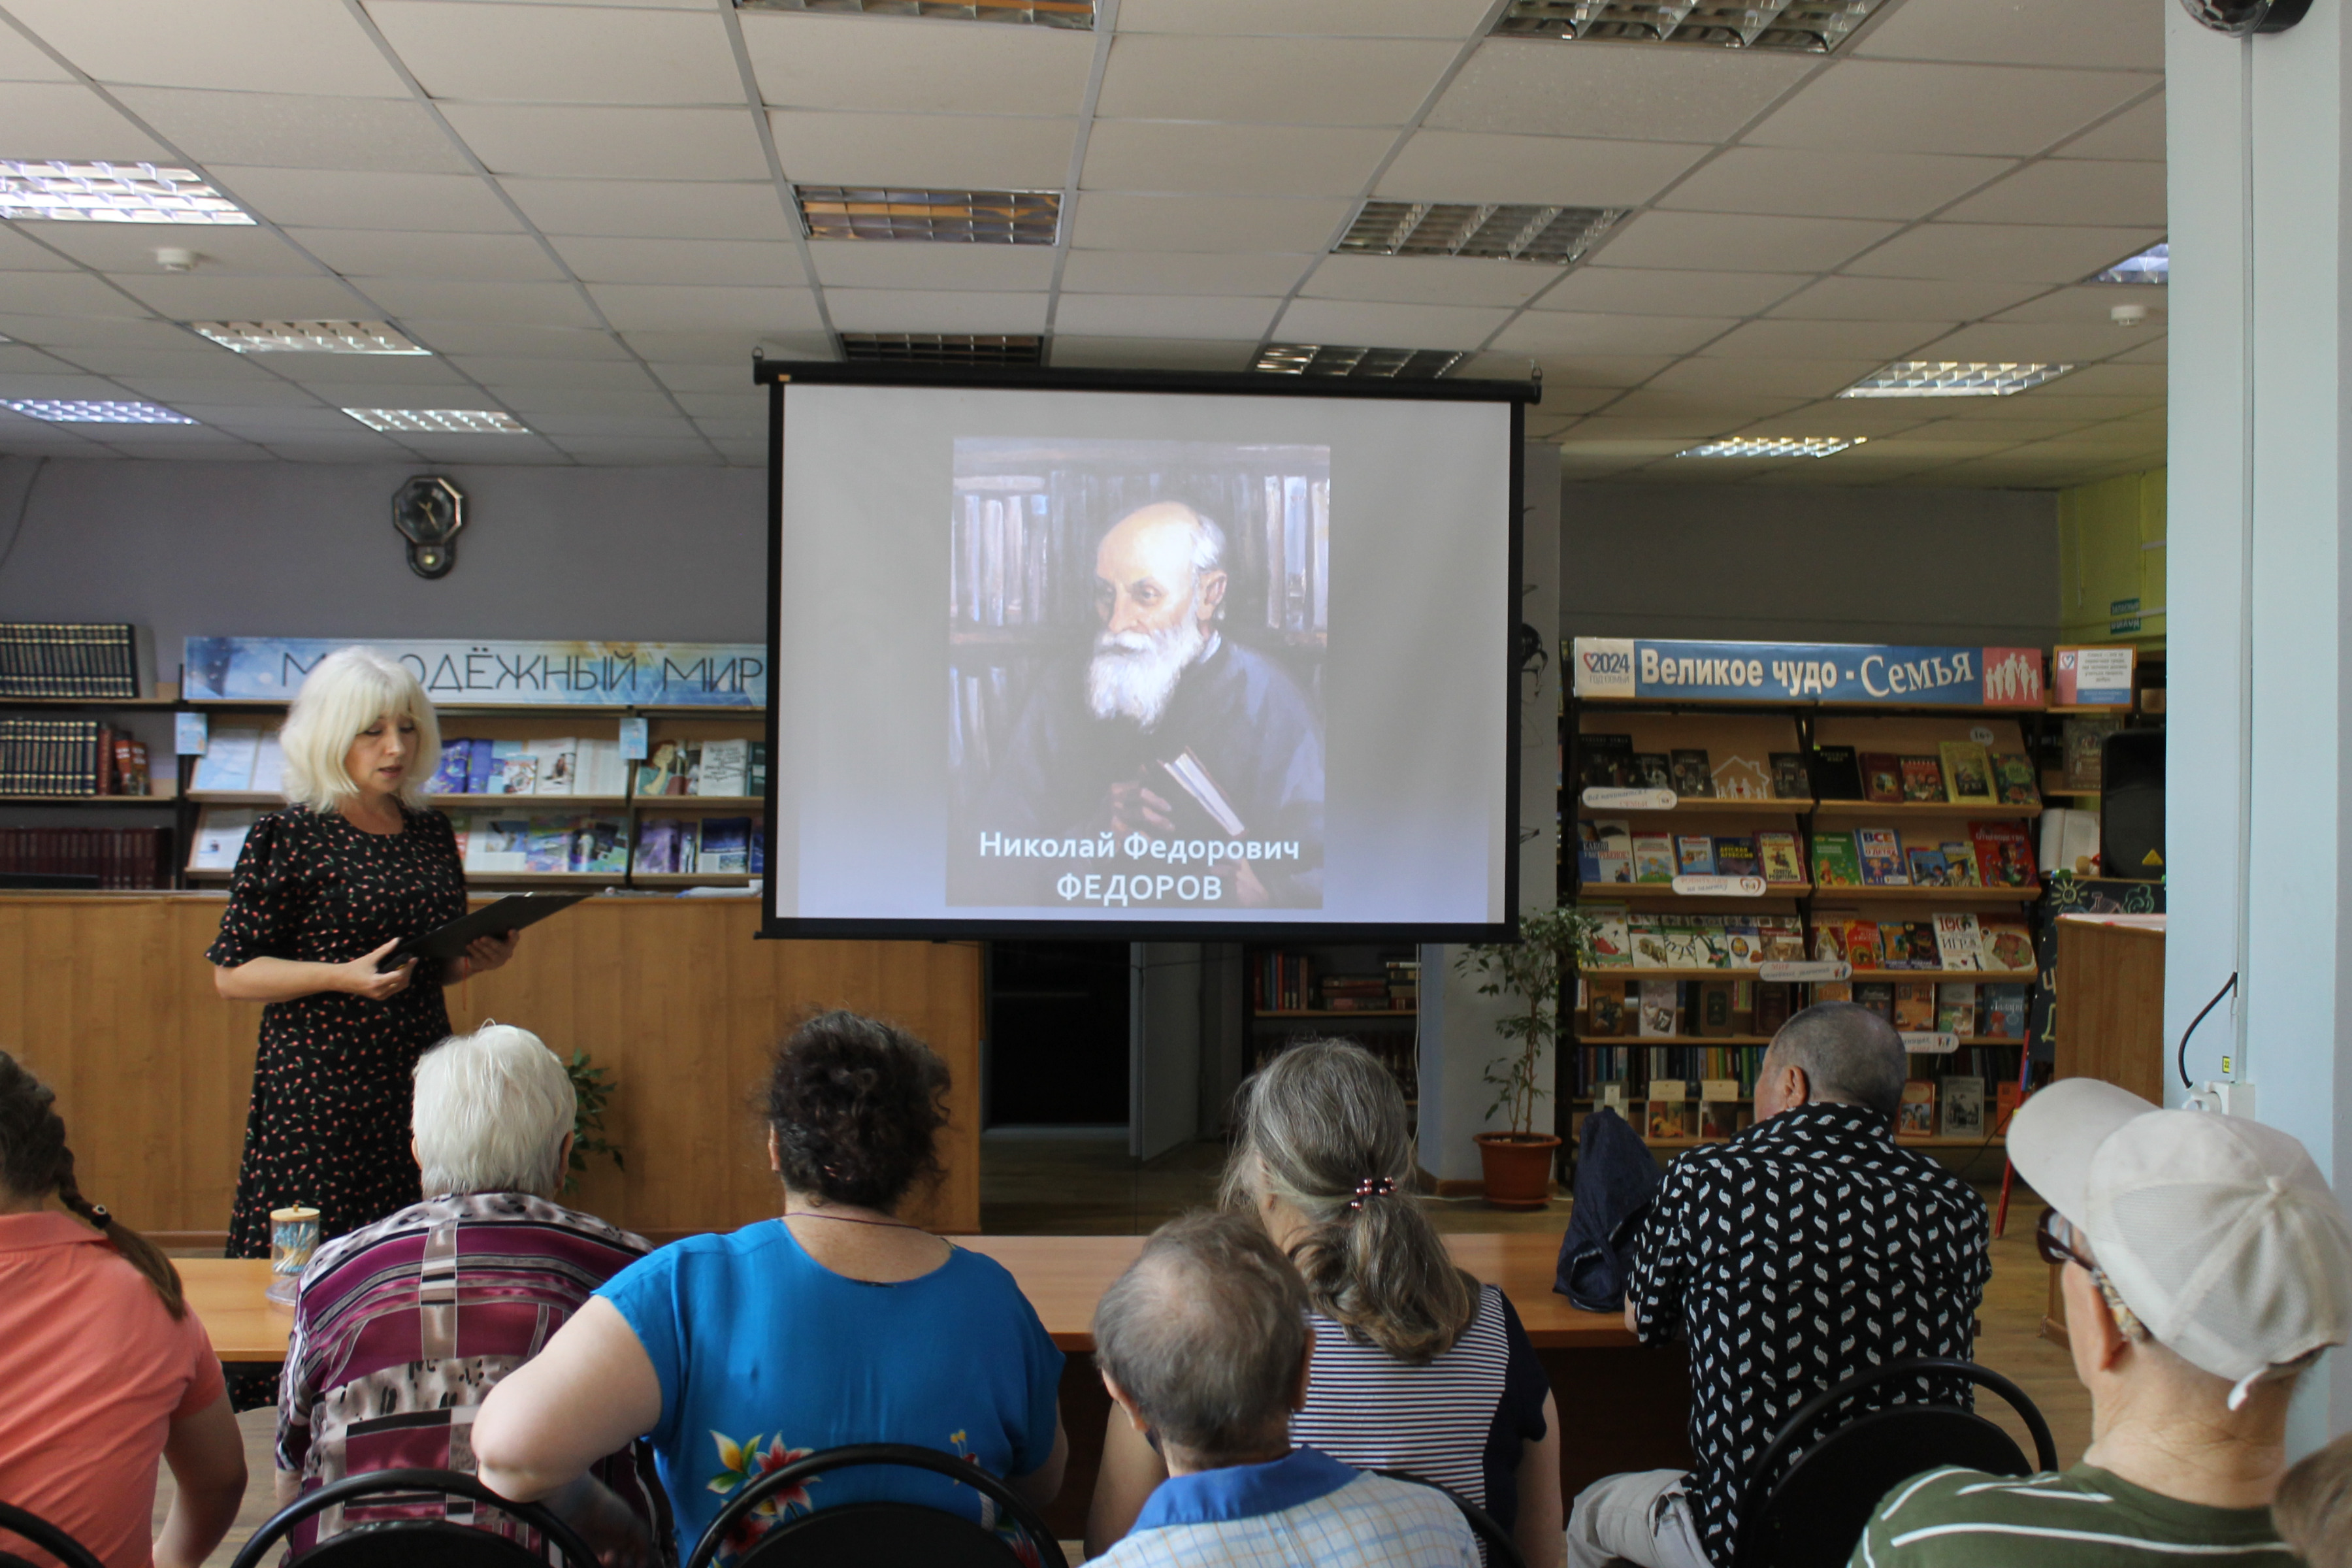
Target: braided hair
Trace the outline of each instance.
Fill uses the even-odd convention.
[[[182,1283],[173,1263],[151,1242],[114,1218],[104,1206],[89,1202],[79,1190],[63,1120],[54,1110],[55,1093],[5,1051],[0,1051],[0,1185],[17,1197],[37,1197],[54,1193],[67,1209],[102,1233],[117,1253],[148,1279],[173,1320],[184,1318],[185,1310]]]

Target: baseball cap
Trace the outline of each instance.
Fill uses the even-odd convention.
[[[2312,1158],[2293,1135],[2249,1120],[2212,1112],[2164,1110],[2101,1079],[2069,1079],[2038,1090],[2015,1112],[2009,1136],[2009,1153],[2020,1174],[2087,1238],[2101,1270],[2154,1338],[2198,1367],[2236,1384],[2232,1404],[2262,1375],[2352,1338],[2352,1226]]]

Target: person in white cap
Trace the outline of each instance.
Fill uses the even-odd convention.
[[[1895,1487],[1874,1511],[1852,1561],[1864,1568],[2110,1568],[2193,1561],[2241,1568],[2288,1568],[2297,1561],[2273,1529],[2270,1506],[2285,1468],[2284,1422],[2295,1383],[2326,1348],[2352,1339],[2352,1226],[2310,1156],[2293,1136],[2246,1119],[2161,1109],[2105,1081],[2068,1079],[2036,1093],[2014,1116],[2008,1149],[2017,1169],[2048,1205],[2037,1239],[2045,1260],[2061,1265],[2068,1333],[2077,1373],[2093,1398],[2093,1441],[2077,1468],[2012,1481],[1959,1468],[1931,1471]]]

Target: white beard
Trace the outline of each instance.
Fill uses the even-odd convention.
[[[1160,721],[1186,668],[1202,656],[1211,635],[1188,613],[1177,626],[1163,633],[1098,633],[1087,675],[1088,708],[1098,720],[1127,717],[1149,731]]]

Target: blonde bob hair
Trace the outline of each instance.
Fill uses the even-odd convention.
[[[295,699],[279,735],[285,761],[284,793],[287,801],[320,813],[331,812],[361,791],[344,765],[352,744],[366,730],[386,716],[405,716],[415,724],[415,752],[397,795],[413,810],[425,807],[426,787],[439,762],[440,738],[435,709],[415,675],[399,662],[373,648],[354,646],[334,650],[311,669]]]
[[[574,1130],[576,1098],[568,1071],[540,1037],[527,1029],[489,1021],[472,1034],[453,1036],[423,1056],[415,1069],[412,1127],[425,1195],[432,1198],[452,1193],[520,1192],[554,1197],[565,1180],[563,1140]]]

